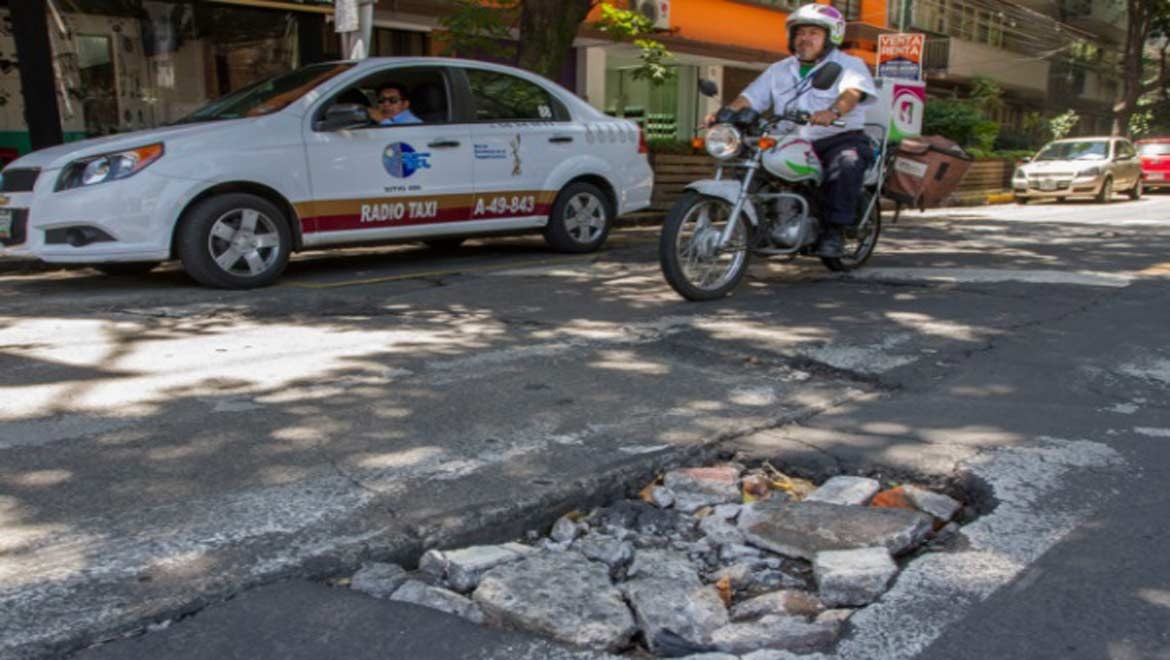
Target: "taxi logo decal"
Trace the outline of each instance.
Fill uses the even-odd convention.
[[[427,152],[417,152],[410,144],[400,142],[390,144],[384,149],[382,157],[382,163],[387,173],[396,178],[408,178],[419,170],[432,168],[429,161],[431,154]]]

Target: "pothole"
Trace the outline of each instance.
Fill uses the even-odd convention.
[[[989,506],[969,484],[898,480],[888,475],[832,475],[818,483],[785,473],[766,462],[724,462],[702,467],[680,468],[661,475],[635,495],[588,511],[575,511],[560,517],[546,533],[534,532],[508,543],[426,551],[414,571],[386,563],[366,564],[355,576],[330,581],[374,596],[433,608],[479,624],[541,635],[569,645],[635,658],[672,657],[703,653],[742,655],[765,649],[800,653],[829,652],[850,630],[850,617],[881,599],[910,560],[922,554],[943,551],[960,543],[962,527]]]

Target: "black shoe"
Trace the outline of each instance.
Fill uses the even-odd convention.
[[[820,238],[815,251],[815,254],[820,257],[831,258],[838,258],[843,256],[843,241],[840,228],[836,227],[831,227],[825,229]]]

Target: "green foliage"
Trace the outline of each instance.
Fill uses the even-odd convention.
[[[955,99],[930,99],[926,104],[923,121],[923,135],[939,134],[965,147],[979,146],[974,138],[975,127],[986,121],[986,117],[970,101]]]
[[[997,82],[989,78],[979,76],[973,79],[969,99],[976,107],[989,114],[999,109],[1002,105],[1002,88]]]
[[[649,18],[637,11],[619,8],[607,2],[602,2],[600,6],[601,18],[594,24],[599,30],[608,34],[616,41],[631,40],[653,30],[653,24]]]
[[[448,13],[439,19],[439,25],[447,31],[449,38],[442,51],[443,55],[469,57],[479,53],[490,52],[504,58],[512,58],[517,49],[511,40],[510,26],[504,22],[508,12],[515,10],[519,7],[522,0],[505,0],[489,3],[482,3],[475,0],[455,0],[453,9]]]
[[[600,6],[601,16],[594,24],[597,29],[610,35],[614,41],[631,41],[639,50],[639,66],[632,71],[632,78],[639,80],[647,80],[653,85],[660,85],[670,81],[675,77],[675,70],[668,65],[674,56],[661,42],[643,36],[655,30],[651,20],[636,10],[619,8],[608,2],[602,2]]]
[[[1060,139],[1068,135],[1079,121],[1080,117],[1075,111],[1071,109],[1048,120],[1049,131],[1053,139]]]

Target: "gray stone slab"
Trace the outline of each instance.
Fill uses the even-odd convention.
[[[457,616],[477,624],[481,624],[485,621],[483,614],[479,607],[469,599],[455,592],[414,580],[408,580],[391,595],[390,600],[409,603],[436,610]]]
[[[920,510],[942,521],[947,522],[953,518],[962,506],[960,502],[946,495],[914,486],[904,486],[903,490],[909,500]]]
[[[698,528],[714,545],[733,544],[744,544],[744,533],[732,523],[725,519],[713,514],[700,520]]]
[[[397,564],[387,563],[370,562],[363,565],[361,569],[351,578],[350,587],[355,590],[377,598],[385,599],[390,597],[399,587],[409,579],[407,571]]]
[[[649,577],[632,580],[621,585],[621,589],[633,609],[638,624],[643,633],[651,651],[659,651],[657,641],[663,632],[668,632],[691,644],[704,645],[709,643],[712,632],[728,622],[728,613],[714,586],[702,585],[696,577],[690,580]]]
[[[493,567],[522,558],[534,551],[532,547],[517,543],[511,543],[500,545],[471,546],[464,548],[444,551],[430,550],[420,559],[420,569],[430,574],[443,579],[456,591],[468,593],[475,589],[482,574]]]
[[[685,513],[690,513],[704,506],[738,502],[741,497],[739,489],[739,470],[732,466],[716,466],[718,467],[688,468],[671,471],[665,474],[663,482],[665,487],[670,489],[675,498],[674,507]]]
[[[813,562],[814,572],[821,600],[830,607],[845,606],[864,606],[876,600],[885,592],[898,569],[886,549],[881,547],[851,550],[818,552]]]
[[[932,525],[931,517],[920,512],[901,509],[850,506],[816,502],[762,501],[745,506],[738,519],[738,525],[745,533],[748,543],[784,555],[812,560],[818,552],[879,546],[885,547],[891,554],[896,555],[911,549],[922,542]]]
[[[472,597],[492,622],[542,634],[577,646],[615,651],[625,647],[637,629],[633,616],[623,600],[620,592],[611,584],[607,567],[572,551],[560,553],[540,553],[492,569],[485,573]]]
[[[745,654],[761,649],[783,650],[797,652],[807,652],[824,650],[828,648],[837,640],[839,627],[831,623],[810,623],[798,618],[781,616],[766,616],[755,622],[731,623],[713,632],[711,641],[716,650],[730,653]]]
[[[627,574],[630,579],[639,578],[659,578],[687,582],[698,581],[698,568],[685,554],[674,550],[656,549],[643,549],[636,552]]]
[[[572,549],[580,553],[589,559],[602,562],[613,571],[625,566],[632,560],[635,553],[633,544],[613,537],[596,534],[590,534],[574,542]]]
[[[852,476],[835,476],[828,480],[806,497],[804,501],[825,502],[834,504],[864,506],[880,491],[880,483],[876,480],[868,478]]]
[[[817,596],[809,592],[797,590],[781,590],[761,595],[744,601],[735,605],[731,611],[731,617],[733,621],[743,621],[771,615],[800,617],[809,618],[817,616],[824,611],[825,606]]]

